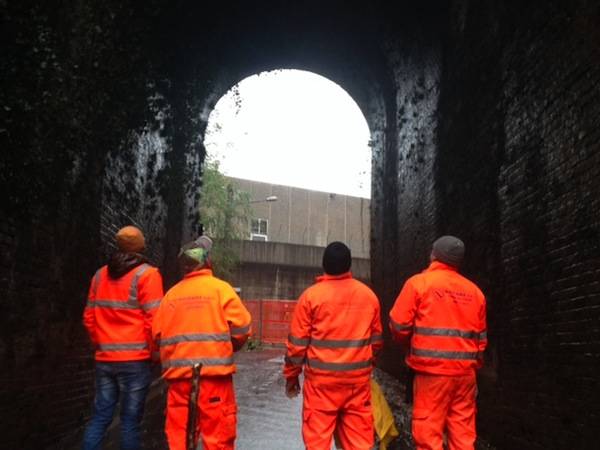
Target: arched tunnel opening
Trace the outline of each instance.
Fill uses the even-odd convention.
[[[281,69],[256,74],[239,81],[219,99],[209,116],[204,138],[204,146],[208,157],[218,160],[221,169],[226,175],[239,178],[250,177],[254,180],[298,187],[306,186],[317,191],[366,197],[370,197],[370,168],[371,164],[370,133],[366,119],[357,104],[345,90],[334,82],[316,73],[294,69]]]
[[[244,201],[239,204],[236,227],[220,224],[222,228],[230,228],[245,239],[262,239],[272,242],[324,247],[329,242],[340,240],[347,243],[356,257],[369,258],[369,210],[372,152],[369,146],[370,132],[366,120],[359,107],[343,88],[324,77],[312,72],[286,69],[260,73],[241,80],[221,97],[210,114],[204,138],[206,153],[204,167],[217,168],[250,205],[244,218]],[[207,209],[208,217],[202,217],[202,211],[211,207],[210,200],[203,196],[206,185],[202,184],[200,201],[202,222],[212,221],[212,228],[220,220]],[[300,293],[296,291],[292,296],[296,299]]]
[[[236,82],[252,74],[284,67],[317,72],[341,86],[359,105],[370,127],[373,154],[371,218],[371,281],[381,302],[385,330],[388,312],[405,279],[426,267],[432,241],[441,234],[456,234],[466,242],[467,256],[463,272],[479,284],[487,296],[489,346],[480,376],[478,431],[497,448],[595,448],[600,402],[597,369],[600,356],[598,339],[600,220],[598,205],[600,86],[598,6],[588,1],[477,2],[468,0],[411,2],[306,2],[292,5],[272,0],[250,5],[232,1],[209,5],[155,0],[139,6],[110,0],[101,4],[26,1],[1,4],[6,51],[2,61],[0,189],[0,292],[0,358],[2,365],[0,440],[6,448],[62,448],[89,417],[93,391],[93,355],[80,322],[90,277],[111,250],[113,231],[127,223],[137,223],[147,232],[150,256],[170,285],[177,279],[175,260],[180,244],[198,232],[199,188],[204,150],[202,139],[214,103]],[[378,365],[388,373],[403,376],[402,359],[386,334],[386,349]],[[165,142],[160,151],[150,150],[156,132]]]

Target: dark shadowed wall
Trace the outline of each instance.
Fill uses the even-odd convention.
[[[499,448],[594,448],[599,409],[600,216],[599,212],[600,22],[597,1],[396,1],[218,2],[148,0],[139,6],[115,0],[70,2],[25,0],[18,2],[1,1],[3,50],[0,66],[0,192],[0,363],[3,369],[0,390],[0,433],[3,448],[55,448],[89,418],[92,384],[92,356],[80,323],[89,278],[109,252],[114,229],[133,221],[146,230],[151,242],[149,253],[170,284],[176,279],[175,258],[180,243],[196,232],[203,134],[211,108],[228,89],[247,75],[278,68],[310,69],[338,83],[356,100],[370,125],[373,154],[371,221],[371,280],[382,301],[384,318],[405,279],[425,266],[432,240],[441,233],[456,233],[467,243],[466,273],[481,285],[488,297],[490,349],[481,379],[480,431]],[[401,356],[390,344],[380,364],[394,374],[402,374]]]
[[[482,432],[488,434],[499,448],[595,448],[594,423],[600,423],[600,389],[597,371],[600,353],[600,258],[600,188],[595,181],[600,174],[600,69],[600,9],[598,3],[584,1],[516,3],[461,1],[454,4],[444,39],[444,54],[439,109],[437,162],[436,166],[438,231],[461,234],[467,242],[468,260],[465,271],[478,281],[488,295],[490,346],[487,356],[487,368],[482,372],[480,420]]]

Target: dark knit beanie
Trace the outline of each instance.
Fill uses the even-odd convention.
[[[432,250],[432,254],[435,259],[439,261],[458,268],[463,261],[465,249],[464,243],[456,237],[452,236],[442,236],[433,243]]]
[[[338,275],[349,271],[351,266],[351,253],[349,248],[341,242],[337,241],[329,244],[324,251],[322,264],[325,273],[331,275]]]

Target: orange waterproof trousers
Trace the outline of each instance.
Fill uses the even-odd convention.
[[[415,374],[414,385],[414,400],[412,424],[412,431],[417,450],[443,450],[444,432],[447,432],[448,446],[449,450],[473,450],[476,437],[475,419],[476,413],[476,378],[474,373],[469,375],[459,376],[451,376],[420,374]]]
[[[370,382],[355,384],[321,384],[305,379],[303,390],[304,399],[303,406],[303,424],[302,431],[304,443],[307,450],[330,450],[335,429],[344,450],[370,450],[374,444],[374,429],[371,402],[371,391]]]
[[[226,450],[233,449],[236,436],[236,413],[237,409],[231,374],[227,376],[208,376],[200,378],[200,392],[198,404],[197,437],[202,440],[203,450]],[[191,387],[191,379],[168,380],[168,390],[165,432],[170,450],[186,450],[186,432],[188,413],[188,404]]]

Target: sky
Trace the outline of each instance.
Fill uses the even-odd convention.
[[[208,155],[219,160],[222,173],[228,176],[339,194],[370,198],[371,152],[368,143],[370,136],[367,123],[358,106],[346,91],[332,81],[314,73],[296,70],[279,70],[251,76],[243,80],[219,100],[210,116],[204,142]]]

